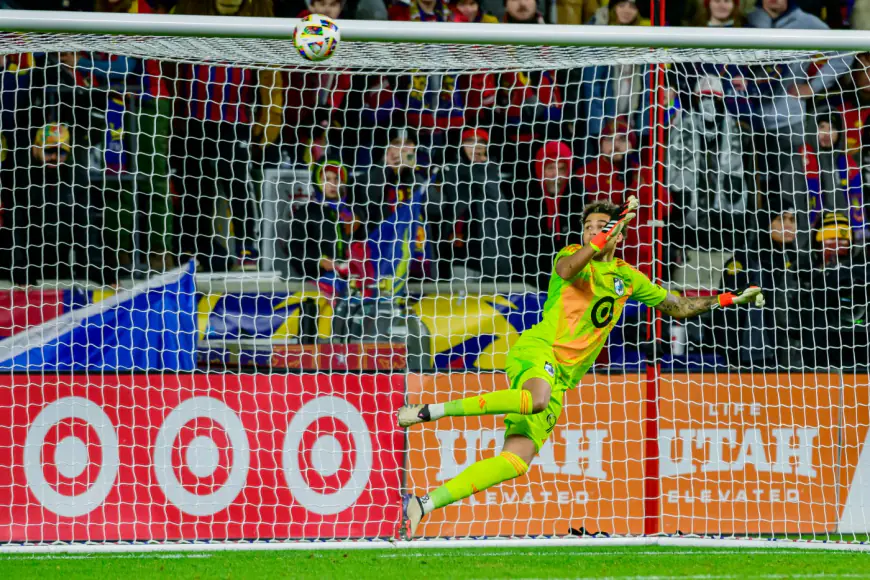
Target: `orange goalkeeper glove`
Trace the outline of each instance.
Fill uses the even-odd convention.
[[[602,251],[608,243],[615,238],[626,229],[631,220],[636,216],[636,212],[639,207],[639,202],[635,196],[630,196],[626,202],[603,228],[602,231],[595,235],[591,240],[589,244],[596,252]]]
[[[738,294],[728,293],[718,294],[718,303],[713,306],[715,308],[736,305],[753,304],[758,307],[763,307],[766,303],[760,287],[752,286]]]

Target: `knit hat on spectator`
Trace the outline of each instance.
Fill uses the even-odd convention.
[[[472,128],[468,128],[463,131],[461,135],[461,143],[471,142],[489,144],[489,133],[485,129],[479,128],[476,129]]]
[[[848,218],[843,214],[835,212],[825,212],[822,222],[822,225],[816,235],[816,241],[820,242],[837,239],[851,241],[852,234]]]
[[[835,130],[840,131],[844,130],[843,114],[838,110],[831,107],[829,103],[825,102],[818,102],[811,100],[807,100],[806,112],[807,118],[810,125],[809,129],[814,129],[818,124],[823,122],[830,123]]]
[[[55,123],[46,125],[36,133],[34,145],[41,148],[48,148],[59,147],[70,152],[71,146],[70,132],[66,124],[60,123]]]
[[[569,175],[573,173],[573,154],[570,148],[565,142],[557,140],[546,141],[537,152],[534,161],[534,173],[537,179],[543,179],[544,171],[544,164],[548,162],[559,162],[563,161],[567,163]]]
[[[787,212],[791,213],[795,213],[795,209],[793,203],[789,200],[777,195],[770,195],[767,199],[768,211],[772,219]]]
[[[319,184],[323,182],[324,172],[331,171],[338,173],[340,184],[346,184],[348,180],[348,172],[341,162],[335,159],[327,159],[316,167],[315,174],[312,176],[316,184]]]

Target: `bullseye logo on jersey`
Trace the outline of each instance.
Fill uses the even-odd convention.
[[[0,408],[10,410],[6,429],[0,430],[0,482],[0,503],[8,508],[0,511],[0,542],[71,540],[75,529],[94,540],[153,540],[183,537],[236,538],[273,537],[279,527],[283,537],[370,537],[391,535],[398,513],[403,438],[392,417],[404,399],[402,375],[155,375],[58,376],[32,381],[21,375],[0,376]]]
[[[593,325],[597,328],[605,328],[613,320],[614,314],[614,306],[615,300],[611,297],[607,296],[601,298],[593,305],[591,315]]]

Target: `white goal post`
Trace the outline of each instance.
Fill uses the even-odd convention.
[[[316,64],[302,59],[291,43],[297,19],[8,11],[0,21],[0,418],[0,553],[102,551],[600,545],[771,547],[870,551],[870,251],[864,224],[870,189],[870,56],[870,32],[339,21],[342,41],[332,59]],[[448,419],[406,431],[396,428],[395,413],[403,403],[440,402],[510,387],[504,361],[517,336],[540,319],[555,251],[580,240],[583,208],[599,201],[620,202],[637,194],[643,207],[618,256],[670,291],[700,297],[759,284],[769,296],[766,309],[715,311],[682,323],[630,301],[616,318],[614,300],[623,306],[627,281],[614,280],[614,296],[594,305],[593,326],[613,330],[609,344],[551,422],[551,434],[528,474],[429,515],[413,543],[395,543],[402,492],[424,494],[500,448],[505,428],[501,418]]]

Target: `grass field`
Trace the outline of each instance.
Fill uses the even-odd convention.
[[[392,550],[225,552],[102,555],[78,554],[0,556],[0,579],[36,578],[87,579],[106,580],[116,578],[135,580],[150,578],[184,579],[301,578],[366,580],[370,579],[417,578],[424,580],[448,579],[533,578],[771,578],[870,578],[870,552],[831,552],[812,550],[634,547],[595,548],[491,548],[444,550]]]

